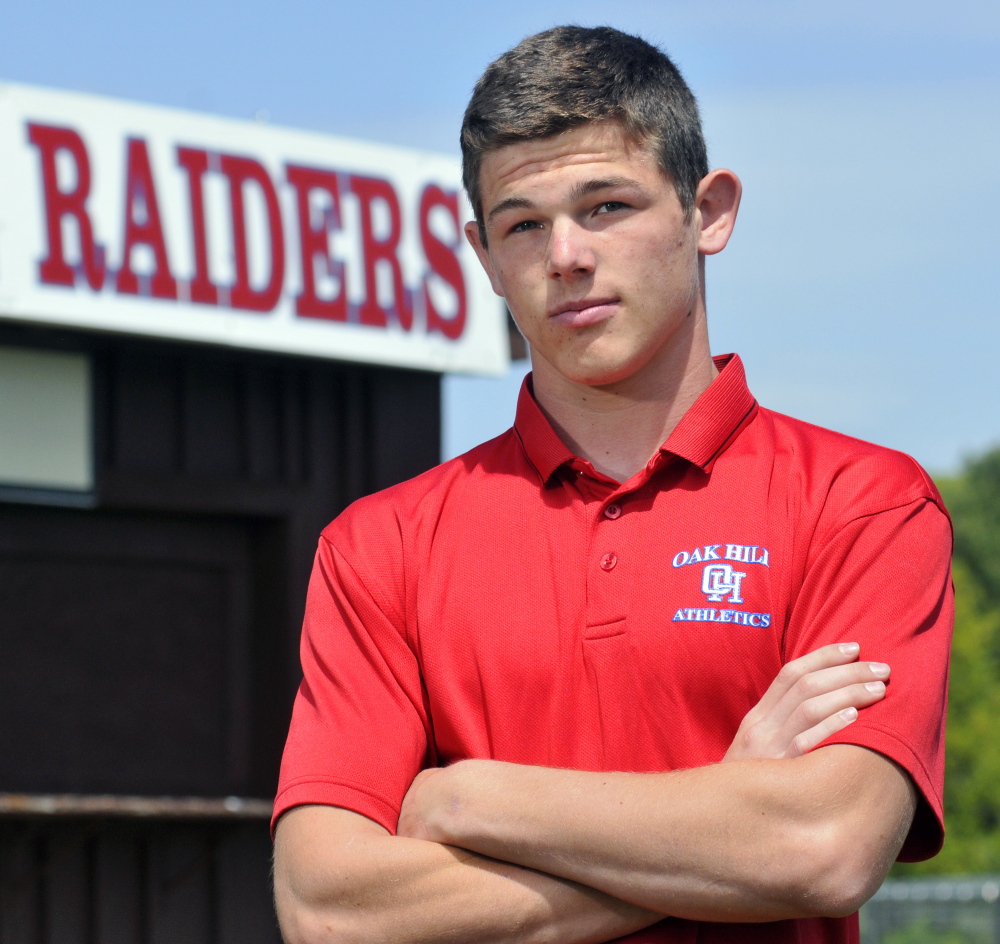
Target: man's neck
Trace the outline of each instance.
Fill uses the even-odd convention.
[[[596,470],[622,483],[644,468],[696,400],[719,373],[711,358],[704,322],[700,319],[686,337],[676,339],[634,375],[618,383],[598,387],[574,382],[564,377],[539,358],[533,360],[533,391],[537,402],[564,443],[576,454],[590,461]]]

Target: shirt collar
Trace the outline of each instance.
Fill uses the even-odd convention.
[[[660,454],[674,454],[709,472],[718,457],[753,418],[757,410],[757,403],[747,386],[744,368],[738,354],[729,354],[712,358],[720,373],[689,409],[660,449]],[[535,400],[531,387],[531,375],[527,374],[522,384],[519,395],[514,428],[532,465],[546,484],[560,466],[571,463],[578,467],[584,462],[565,445],[554,430]]]

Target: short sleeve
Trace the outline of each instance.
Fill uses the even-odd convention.
[[[943,807],[944,743],[949,653],[954,610],[950,572],[951,532],[947,516],[933,499],[921,498],[897,507],[858,517],[835,529],[814,551],[790,616],[785,639],[785,655],[789,661],[830,642],[858,641],[862,660],[887,662],[892,670],[885,700],[862,711],[857,721],[823,743],[848,743],[863,746],[890,758],[908,772],[921,795],[914,822],[899,858],[905,862],[929,858],[938,852],[944,839]]]
[[[428,715],[416,656],[407,643],[403,612],[391,593],[379,584],[379,567],[365,568],[365,578],[325,535],[320,541],[309,586],[301,643],[303,679],[297,694],[282,763],[271,828],[289,808],[309,803],[342,807],[368,817],[394,833],[402,800],[417,773],[424,767],[428,748]]]

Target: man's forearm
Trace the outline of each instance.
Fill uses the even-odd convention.
[[[792,761],[746,761],[666,774],[600,774],[471,761],[457,766],[442,783],[445,791],[427,825],[427,837],[580,882],[630,902],[681,917],[718,921],[756,921],[851,913],[875,888],[896,855],[911,820],[915,801],[908,777],[885,758],[854,746],[833,746]]]
[[[280,822],[276,839],[275,893],[283,934],[289,944],[346,944],[383,941],[398,944],[425,942],[558,942],[568,944],[600,944],[648,926],[662,917],[573,882],[433,842],[389,836],[381,827],[353,813],[329,807],[307,807],[290,811]]]

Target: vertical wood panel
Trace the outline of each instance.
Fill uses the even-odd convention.
[[[257,551],[252,557],[253,611],[250,643],[250,698],[251,758],[246,791],[249,796],[272,797],[277,790],[277,773],[288,727],[292,694],[288,682],[298,665],[297,649],[288,644],[297,641],[301,614],[295,611],[289,612],[291,566],[289,559],[291,549],[301,554],[303,541],[290,541],[288,520],[272,520],[258,523],[253,538]]]
[[[40,878],[42,868],[35,829],[5,825],[0,831],[0,944],[41,944],[41,903],[39,894]]]
[[[177,826],[156,831],[149,848],[148,900],[149,928],[149,944],[216,944],[214,869],[214,852],[211,837],[201,830]]]
[[[184,470],[195,476],[203,475],[238,478],[244,474],[243,421],[242,387],[235,364],[221,360],[193,359],[186,362],[184,374]]]
[[[108,451],[113,465],[138,472],[172,473],[177,470],[179,462],[179,378],[177,361],[168,355],[125,349],[106,361],[106,369],[111,372],[110,397],[105,407],[111,411],[111,422],[107,424],[110,442]]]
[[[219,944],[280,944],[281,940],[272,904],[270,876],[259,866],[270,859],[271,849],[269,839],[263,830],[243,826],[226,832],[220,840],[217,851],[218,871],[218,894]]]
[[[143,844],[140,838],[126,830],[112,826],[95,840],[92,884],[94,899],[92,904],[94,933],[93,944],[142,944],[145,940],[145,914],[143,893],[146,881]]]
[[[372,457],[371,438],[372,424],[371,379],[370,375],[360,371],[349,371],[345,378],[345,388],[342,408],[344,419],[343,423],[342,456],[344,471],[345,492],[342,499],[345,506],[368,492],[375,490],[372,473]]]
[[[237,566],[231,566],[226,573],[226,594],[225,619],[228,638],[226,648],[225,689],[227,693],[226,744],[227,755],[225,773],[227,784],[239,788],[238,792],[245,793],[251,765],[252,723],[252,680],[251,653],[253,610],[253,599],[251,561],[248,555],[242,557]]]
[[[250,734],[248,649],[253,606],[250,582],[252,532],[244,523],[193,519],[148,519],[142,516],[0,507],[0,712],[7,722],[0,727],[0,779],[7,790],[26,792],[90,792],[222,795],[245,792]]]
[[[258,365],[248,365],[244,371],[245,437],[247,454],[245,464],[249,479],[258,482],[278,482],[281,477],[281,451],[282,447],[281,424],[282,415],[279,406],[279,374],[274,370]]]
[[[45,869],[42,877],[43,897],[43,923],[45,930],[45,944],[90,944],[92,924],[91,920],[93,900],[90,879],[89,845],[84,830],[50,833],[45,844]]]
[[[0,944],[281,944],[270,891],[270,841],[266,823],[108,821],[94,818],[63,821],[8,820],[0,828]]]
[[[308,463],[308,445],[305,440],[306,418],[308,407],[306,400],[305,379],[300,370],[292,368],[284,371],[282,375],[281,398],[283,444],[283,479],[290,484],[297,484],[307,479]]]
[[[440,381],[439,376],[398,371],[379,371],[374,376],[372,390],[372,415],[371,432],[374,464],[371,485],[372,489],[382,489],[414,476],[438,463],[440,454]]]

